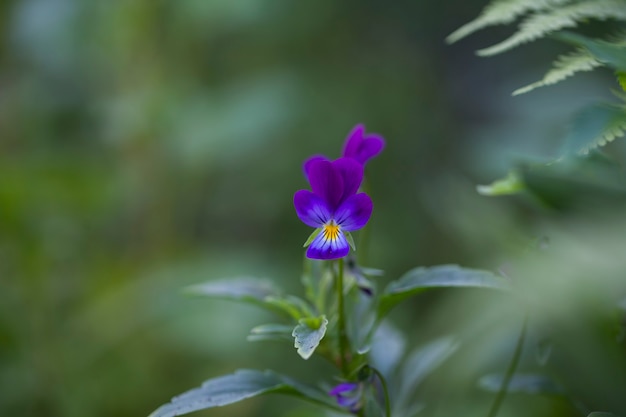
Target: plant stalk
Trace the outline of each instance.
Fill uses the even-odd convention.
[[[506,373],[502,381],[502,384],[498,393],[495,398],[488,415],[488,417],[496,417],[503,401],[507,393],[510,382],[515,373],[521,357],[526,336],[528,318],[527,314],[524,319],[515,350]]]

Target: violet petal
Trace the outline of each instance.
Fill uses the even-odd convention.
[[[322,160],[327,161],[329,159],[322,155],[314,155],[309,158],[304,162],[303,166],[303,170],[305,178],[310,182],[309,177],[310,179],[310,174],[309,174],[311,166],[311,165],[314,161],[318,161]]]
[[[336,396],[342,393],[355,390],[358,386],[358,384],[356,383],[345,382],[339,384],[332,389],[329,393],[329,395],[334,396]]]
[[[371,216],[373,208],[373,204],[371,199],[366,193],[360,193],[350,197],[341,204],[334,214],[335,221],[339,224],[344,231],[353,231],[362,228],[369,220]]]
[[[362,182],[364,170],[362,165],[353,159],[351,158],[339,158],[332,163],[335,170],[338,172],[342,179],[343,183],[343,193],[340,200],[341,203],[357,192]]]
[[[316,228],[320,227],[331,218],[329,207],[323,199],[310,191],[306,190],[299,190],[294,195],[294,204],[296,212],[300,220],[307,225]]]
[[[357,154],[358,150],[360,147],[365,131],[365,126],[362,124],[357,124],[351,131],[348,135],[344,144],[342,156],[347,157],[354,158]]]
[[[364,164],[370,159],[378,155],[384,148],[385,144],[384,140],[381,136],[372,134],[364,138],[357,152],[353,157],[355,159],[360,163]]]
[[[323,230],[311,243],[307,250],[306,256],[309,258],[316,259],[326,260],[342,258],[348,254],[349,250],[349,245],[345,236],[342,232],[339,232],[336,238],[328,238]]]
[[[331,211],[337,207],[341,200],[344,193],[344,182],[339,170],[334,167],[335,163],[322,159],[315,159],[310,162],[306,168],[309,182],[314,193],[326,201]]]

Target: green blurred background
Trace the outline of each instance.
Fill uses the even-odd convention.
[[[492,59],[477,58],[472,51],[497,42],[513,28],[494,28],[451,46],[444,45],[445,36],[480,13],[484,0],[399,1],[175,0],[86,1],[76,0],[5,0],[0,5],[3,38],[0,47],[0,415],[50,417],[145,416],[173,396],[207,379],[240,368],[273,368],[317,382],[320,363],[301,361],[290,346],[245,343],[247,330],[267,318],[251,307],[185,297],[179,290],[187,285],[221,277],[249,275],[271,278],[290,291],[298,293],[303,244],[310,230],[297,219],[291,203],[294,191],[307,186],[301,172],[301,161],[315,152],[337,157],[346,134],[358,122],[385,136],[388,149],[368,166],[375,208],[368,266],[385,269],[384,283],[414,266],[453,263],[494,270],[501,267],[504,254],[527,248],[541,233],[527,228],[544,215],[526,200],[484,198],[475,193],[475,185],[492,181],[520,158],[554,156],[571,113],[585,104],[608,95],[611,73],[599,71],[514,99],[510,92],[541,77],[556,54],[568,49],[547,40]],[[408,330],[413,342],[426,342],[431,334],[448,332],[468,311],[438,308],[438,296],[408,305],[393,317]],[[318,415],[319,410],[292,400],[269,398],[197,414],[209,416]]]

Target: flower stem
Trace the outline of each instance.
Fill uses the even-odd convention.
[[[388,390],[385,378],[383,376],[377,369],[370,366],[370,368],[375,374],[378,378],[382,386],[385,403],[385,413],[386,417],[391,417],[390,399],[389,396]]]
[[[344,376],[348,376],[348,364],[347,357],[349,346],[346,331],[344,299],[343,276],[343,258],[339,258],[337,262],[338,270],[336,278],[336,288],[338,300],[338,329],[339,351],[340,364],[342,372]]]
[[[488,415],[488,417],[496,417],[500,407],[507,393],[510,382],[518,366],[526,336],[528,317],[526,314],[523,322],[514,353],[506,373],[502,381],[502,384],[498,393],[495,398]]]

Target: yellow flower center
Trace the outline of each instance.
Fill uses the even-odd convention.
[[[333,220],[331,220],[331,221],[323,226],[323,231],[325,240],[333,240],[333,241],[337,239],[340,233],[340,226]]]

